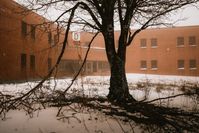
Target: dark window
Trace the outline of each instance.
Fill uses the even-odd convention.
[[[143,60],[140,62],[140,68],[143,69],[147,69],[147,61]]]
[[[196,37],[194,36],[190,36],[189,39],[189,45],[191,46],[195,46],[196,44]]]
[[[157,60],[152,60],[151,63],[151,69],[157,69]]]
[[[27,67],[26,62],[27,64],[26,54],[21,54],[21,70],[26,70],[26,65]]]
[[[48,71],[50,71],[52,67],[52,59],[50,58],[48,58]]]
[[[31,70],[35,70],[35,56],[34,55],[30,55],[30,66]]]
[[[92,72],[92,71],[91,68],[92,70],[91,66],[91,62],[87,62],[86,65],[86,72]]]
[[[52,44],[52,33],[50,31],[48,34],[48,43],[51,44]]]
[[[35,39],[35,35],[36,27],[33,25],[31,25],[31,37],[34,41]]]
[[[177,40],[177,46],[182,47],[180,46],[184,46],[184,37],[178,37]]]
[[[152,48],[157,47],[157,39],[156,38],[152,38],[151,41],[151,46]]]
[[[21,23],[21,33],[23,37],[24,35],[24,38],[27,34],[27,23],[23,21]]]
[[[141,39],[140,42],[140,47],[142,48],[146,48],[147,47],[146,44],[146,39]]]
[[[196,60],[192,59],[189,61],[189,65],[190,69],[196,69],[197,68],[196,64]]]
[[[93,63],[93,72],[97,72],[97,62],[95,60]]]
[[[184,69],[184,60],[178,60],[178,69]]]

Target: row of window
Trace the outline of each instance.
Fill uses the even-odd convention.
[[[196,37],[194,36],[189,36],[188,40],[188,44],[191,46],[196,46],[197,45],[196,41]],[[177,37],[177,46],[179,47],[183,47],[185,44],[184,37]],[[151,37],[150,42],[152,48],[156,48],[158,46],[157,39],[158,38],[152,38]],[[146,48],[147,46],[147,39],[141,39],[140,42],[140,47],[142,48]]]
[[[30,25],[30,30],[28,33],[28,24],[26,22],[22,21],[21,24],[21,33],[23,37],[25,37],[29,34],[30,34],[32,39],[35,40],[36,36],[36,26],[34,25]]]
[[[153,70],[157,70],[158,66],[158,64],[157,60],[151,60],[150,64],[151,62],[151,69]],[[147,68],[147,61],[145,60],[141,60],[140,63],[140,69],[142,70],[146,70]]]
[[[95,72],[99,72],[99,71],[101,72],[109,70],[109,67],[108,62],[104,61],[86,61],[86,62],[83,68],[83,72],[90,73]],[[66,72],[74,73],[78,71],[79,71],[80,68],[82,64],[82,61],[76,60],[61,60],[60,64],[59,65],[59,71]]]
[[[190,59],[189,62],[189,68],[192,69],[197,69],[197,63],[195,59]],[[150,65],[151,63],[151,69],[153,70],[157,70],[158,68],[158,61],[156,60],[151,60]],[[185,69],[185,61],[183,60],[179,60],[178,59],[177,64],[178,69]],[[147,61],[145,60],[141,60],[140,63],[140,69],[142,70],[146,70],[147,68]]]
[[[151,46],[152,48],[156,48],[158,46],[157,43],[157,39],[155,38],[151,38],[150,40]],[[142,48],[146,48],[147,46],[147,39],[141,39],[140,42],[140,47]]]
[[[23,21],[21,21],[21,33],[23,37],[26,37],[29,33],[31,37],[31,39],[35,40],[36,38],[36,26],[34,25],[30,25],[25,22]],[[54,45],[58,43],[59,42],[59,38],[58,34],[52,35],[52,32],[49,31],[48,34],[48,42],[50,45]],[[27,29],[29,29],[29,25],[30,27],[30,31]]]
[[[23,71],[27,70],[27,64],[28,66],[27,62],[28,58],[27,60],[28,57],[27,54],[23,54],[25,53],[21,54],[21,70]],[[29,56],[30,64],[30,70],[35,71],[36,67],[36,60],[35,55],[31,55]],[[52,65],[52,59],[50,58],[48,58],[48,71],[51,69]]]
[[[27,55],[25,54],[21,54],[21,68],[22,72],[24,70],[26,70],[27,66]],[[34,71],[35,69],[35,56],[34,55],[30,55],[29,59],[30,57],[30,69]]]
[[[196,46],[197,45],[196,42],[196,37],[194,36],[189,36],[188,40],[188,44],[191,46]],[[185,41],[184,37],[177,37],[177,46],[180,47],[184,47],[185,43]]]
[[[197,63],[195,59],[191,59],[190,61],[189,59],[189,68],[192,69],[196,69],[197,67]],[[185,69],[185,61],[183,60],[179,60],[177,61],[178,65],[178,69]]]

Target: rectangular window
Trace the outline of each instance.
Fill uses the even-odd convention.
[[[178,69],[184,69],[184,60],[178,60]]]
[[[152,38],[151,41],[151,46],[152,48],[156,48],[157,46],[157,39],[156,38]]]
[[[34,55],[30,55],[30,68],[31,70],[35,70],[35,56]]]
[[[93,72],[97,72],[97,62],[95,60],[93,63]]]
[[[189,68],[192,69],[196,69],[197,68],[196,63],[197,65],[196,60],[192,59],[189,61]]]
[[[177,46],[180,47],[184,47],[184,37],[177,37]]]
[[[151,69],[153,70],[157,70],[158,66],[157,68],[157,60],[151,60]]]
[[[140,69],[142,70],[146,70],[147,68],[147,61],[146,60],[142,60],[140,63]]]
[[[27,34],[27,23],[23,21],[21,21],[21,33],[24,38]]]
[[[50,71],[52,67],[52,59],[50,58],[48,58],[48,71]]]
[[[31,37],[34,41],[35,39],[35,35],[36,27],[33,25],[31,25]]]
[[[27,63],[26,54],[21,54],[21,70],[26,70],[26,68],[27,64],[25,63]]]
[[[147,43],[146,45],[147,42],[146,39],[141,39],[140,42],[140,47],[142,48],[146,48],[147,47]]]
[[[192,46],[196,46],[196,37],[194,36],[190,36],[189,39],[189,45]]]
[[[87,73],[92,72],[91,67],[91,62],[87,62],[86,65],[86,71]]]
[[[48,34],[48,42],[51,46],[52,42],[52,33],[50,31]]]

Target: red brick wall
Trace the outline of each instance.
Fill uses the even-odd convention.
[[[40,24],[44,22],[49,22],[49,21],[38,15],[32,12],[25,16],[20,14],[16,14],[15,11],[21,11],[25,9],[11,0],[1,0],[0,3],[0,63],[1,61],[0,70],[0,81],[9,80],[20,80],[36,78],[40,78],[44,76],[48,73],[48,58],[52,58],[52,66],[54,65],[61,50],[63,39],[63,35],[60,35],[59,42],[55,45],[48,44],[48,32],[52,30],[52,39],[56,33],[55,30],[56,25],[49,24],[49,28],[44,28],[44,25],[41,26],[37,25],[36,30],[36,39],[31,38],[31,25]],[[199,26],[189,26],[187,27],[166,28],[154,29],[148,29],[143,31],[135,37],[132,43],[128,48],[127,53],[127,59],[126,68],[128,73],[160,74],[173,75],[180,75],[199,76]],[[72,39],[72,33],[69,34],[68,43],[62,60],[79,60],[84,58],[87,48],[86,46],[95,34],[81,32],[81,40],[77,46]],[[107,62],[106,53],[105,53],[103,36],[100,34],[94,41],[88,56],[88,61],[96,61]],[[27,57],[27,65],[26,72],[21,70],[21,55],[23,52]],[[24,38],[21,32],[21,24],[22,20],[28,24],[27,34]],[[35,55],[35,71],[32,71],[30,67],[30,55]],[[196,60],[196,66],[198,68],[193,70],[189,69],[189,62],[190,58]],[[185,63],[185,69],[177,69],[177,62],[179,59],[183,59]],[[196,46],[190,46],[188,43],[189,36],[195,36],[196,40]],[[184,37],[184,47],[177,47],[177,37]],[[140,60],[147,60],[147,70],[141,70],[140,68]],[[144,39],[143,38],[147,40],[147,48],[140,48],[140,39]],[[151,48],[151,44],[150,40],[155,37],[157,40],[157,48]],[[157,60],[157,70],[151,70],[151,60]],[[115,36],[116,40],[114,41],[117,43],[119,32],[115,32]],[[58,71],[58,75],[67,76],[63,73]],[[93,73],[86,73],[89,74],[101,74],[101,71]],[[104,71],[103,74],[109,74],[109,71]]]

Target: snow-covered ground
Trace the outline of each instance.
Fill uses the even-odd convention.
[[[90,110],[86,109],[81,112],[76,112],[72,109],[66,106],[63,113],[65,115],[63,116],[56,117],[56,113],[58,112],[58,108],[54,108],[50,108],[44,109],[32,113],[33,117],[31,117],[21,110],[12,110],[7,113],[6,121],[0,120],[0,133],[10,133],[14,132],[19,133],[63,133],[67,132],[82,133],[90,132],[95,133],[112,132],[116,133],[127,132],[142,132],[141,127],[132,122],[130,123],[126,123],[115,118],[114,117],[106,116],[101,113],[94,110]],[[133,74],[127,74],[127,78],[129,83],[130,93],[138,100],[142,100],[146,98],[150,100],[161,97],[164,97],[176,94],[182,93],[180,87],[184,85],[188,85],[199,84],[199,77],[170,76],[166,75],[155,75]],[[67,96],[76,95],[81,95],[83,94],[89,96],[105,96],[108,94],[109,80],[110,76],[88,76],[78,78],[68,92]],[[26,92],[35,86],[39,81],[29,82],[14,84],[0,84],[0,93],[16,96],[20,95],[22,93]],[[198,104],[197,99],[195,99],[184,97],[180,97],[173,99],[169,99],[165,101],[158,101],[165,105],[169,104],[169,106],[184,107],[192,109],[198,108]],[[44,83],[42,88],[46,93],[50,92],[54,90],[65,90],[71,82],[71,78],[55,79],[48,80]],[[75,105],[71,107],[75,109]]]
[[[158,75],[156,75],[136,74],[127,73],[127,78],[130,88],[131,91],[136,89],[132,89],[134,88],[140,84],[156,84],[171,85],[180,86],[188,84],[199,84],[199,77],[181,76]],[[70,89],[68,93],[85,93],[86,95],[93,96],[97,95],[102,96],[106,96],[108,93],[109,81],[110,77],[108,76],[88,76],[84,77],[80,77],[75,81],[73,85]],[[0,90],[3,94],[16,95],[26,92],[35,86],[39,81],[33,81],[35,82],[30,82],[11,84],[0,84]],[[45,82],[43,88],[45,88],[50,91],[51,90],[65,90],[71,82],[71,78],[65,78],[61,79],[52,79]],[[143,89],[141,90],[137,90],[139,93],[139,91],[143,91]]]

